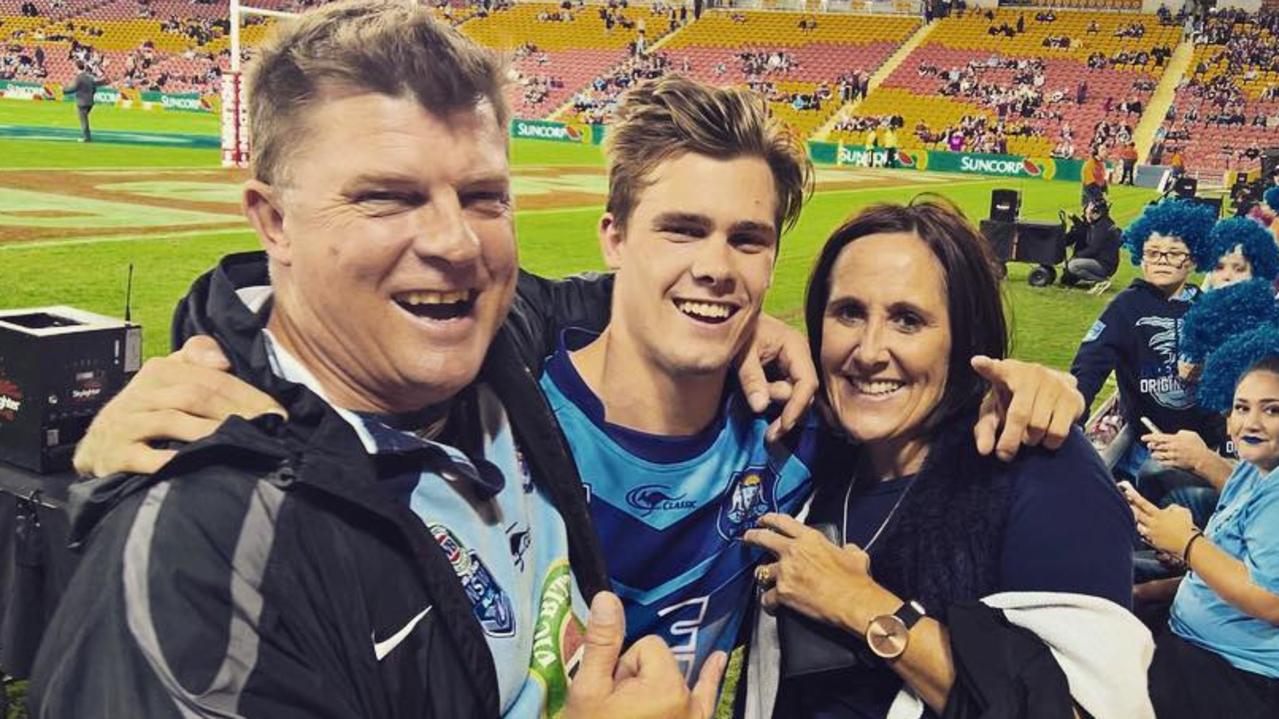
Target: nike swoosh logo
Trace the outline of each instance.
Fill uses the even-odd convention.
[[[412,632],[416,626],[431,610],[434,606],[428,606],[412,619],[403,627],[394,634],[381,642],[377,641],[375,633],[372,637],[376,660],[380,661],[405,639]]]

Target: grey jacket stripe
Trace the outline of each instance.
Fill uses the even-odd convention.
[[[259,642],[258,623],[263,605],[261,583],[275,537],[275,523],[285,495],[278,487],[258,481],[250,498],[245,518],[236,544],[229,578],[232,612],[227,650],[213,683],[201,693],[193,693],[181,685],[162,652],[152,616],[147,580],[156,519],[172,485],[163,481],[148,491],[129,531],[123,556],[123,585],[128,627],[146,660],[184,718],[191,719],[242,719],[237,712],[241,694],[258,658]]]

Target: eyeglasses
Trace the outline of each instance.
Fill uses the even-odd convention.
[[[1184,251],[1172,251],[1144,250],[1142,256],[1144,260],[1152,262],[1167,262],[1179,266],[1185,262],[1189,257],[1189,253]]]

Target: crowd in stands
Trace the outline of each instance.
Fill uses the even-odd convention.
[[[45,79],[48,75],[45,65],[45,50],[39,46],[32,48],[17,44],[7,44],[0,56],[0,80],[26,80],[31,81]]]
[[[1176,99],[1156,134],[1155,151],[1165,152],[1171,149],[1187,150],[1195,167],[1230,170],[1254,168],[1257,164],[1253,146],[1257,138],[1249,129],[1257,131],[1279,129],[1279,83],[1261,84],[1279,70],[1279,44],[1275,39],[1279,31],[1279,12],[1268,8],[1252,15],[1236,9],[1225,9],[1192,20],[1189,33],[1197,48],[1193,67],[1177,86]]]
[[[591,85],[575,94],[570,101],[579,123],[603,124],[610,116],[622,93],[643,80],[661,77],[674,67],[670,59],[664,52],[644,55],[633,55],[614,67],[608,72],[592,81]]]
[[[199,45],[204,45],[216,38],[229,34],[229,20],[225,18],[179,18],[174,15],[161,23],[161,31],[182,35],[189,38]],[[250,16],[245,18],[245,24],[261,24],[265,19],[259,16]]]
[[[740,61],[741,72],[748,78],[752,78],[767,74],[784,73],[798,67],[798,61],[789,53],[783,50],[773,50],[775,51],[752,52],[748,51],[739,53],[736,58]]]

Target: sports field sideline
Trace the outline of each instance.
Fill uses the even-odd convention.
[[[99,106],[93,117],[98,140],[88,146],[75,142],[76,114],[62,104],[0,100],[0,308],[66,304],[117,316],[123,315],[127,265],[135,265],[133,319],[143,324],[147,355],[167,352],[169,312],[192,280],[225,253],[254,249],[257,243],[238,212],[238,183],[245,174],[219,167],[217,117],[193,113],[141,111]],[[1072,182],[1018,181],[992,177],[826,167],[818,170],[818,188],[796,228],[785,236],[766,310],[796,325],[802,324],[802,297],[810,265],[829,231],[856,209],[877,201],[905,201],[924,191],[941,194],[958,204],[975,221],[987,215],[991,189],[1010,186],[1023,190],[1023,218],[1055,219],[1059,210],[1078,211],[1079,186]],[[512,145],[522,266],[551,277],[601,267],[594,226],[603,205],[606,181],[599,147],[517,139]],[[1081,337],[1115,291],[1126,285],[1136,269],[1124,261],[1111,291],[1099,298],[1057,287],[1033,289],[1024,282],[1029,266],[1011,264],[1006,287],[1013,314],[1015,356],[1066,368]],[[1110,193],[1116,220],[1124,226],[1152,196],[1151,190],[1115,186]]]

